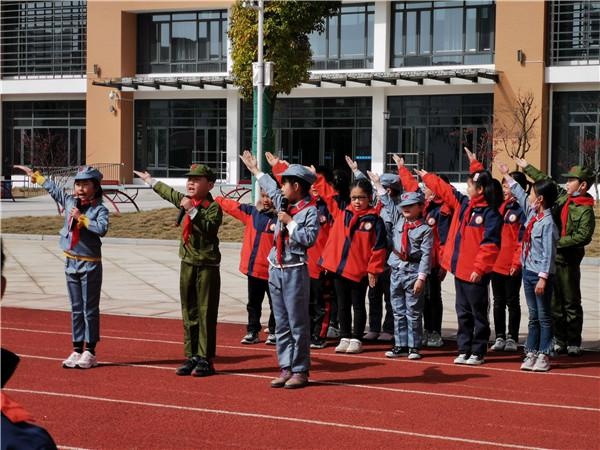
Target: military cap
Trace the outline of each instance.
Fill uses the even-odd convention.
[[[305,181],[310,184],[313,184],[316,180],[316,175],[306,167],[302,165],[296,164],[292,164],[280,175],[283,177],[289,176],[293,176],[301,179]]]
[[[215,182],[216,176],[214,172],[207,166],[203,164],[191,164],[189,171],[184,176],[191,177],[205,177],[209,181]]]
[[[400,192],[403,190],[400,180],[399,176],[394,174],[383,173],[380,178],[381,185],[385,188],[390,188]]]
[[[589,185],[594,178],[594,174],[591,169],[578,165],[571,168],[568,173],[561,175],[567,178],[576,178],[582,181],[586,181]]]
[[[100,183],[103,177],[102,173],[98,170],[90,166],[81,166],[78,171],[74,178],[74,181],[95,179]]]
[[[400,201],[399,205],[400,207],[414,205],[412,204],[424,203],[425,199],[423,193],[416,191],[418,192],[406,192],[402,193],[400,197]]]

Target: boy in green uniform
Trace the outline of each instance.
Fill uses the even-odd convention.
[[[552,302],[553,333],[555,342],[554,353],[563,353],[567,352],[569,356],[580,356],[582,352],[581,348],[583,317],[581,301],[580,279],[581,281],[580,265],[585,253],[584,247],[591,242],[595,227],[594,200],[588,191],[594,176],[592,170],[581,166],[573,166],[567,174],[562,175],[568,179],[564,189],[559,187],[559,196],[553,211],[553,215],[560,231],[560,237],[557,243],[555,287]],[[535,181],[549,177],[538,169],[529,164],[523,159],[516,159],[517,164],[524,169],[525,174]]]
[[[182,225],[182,237],[179,250],[181,260],[180,279],[180,292],[184,330],[184,349],[187,360],[176,371],[177,375],[209,376],[215,373],[212,361],[216,352],[216,335],[217,317],[220,294],[220,274],[219,267],[221,256],[219,249],[218,229],[222,222],[222,211],[219,205],[214,201],[209,191],[213,188],[216,176],[208,166],[194,163],[186,175],[188,179],[186,185],[187,195],[182,194],[164,183],[154,180],[148,172],[133,172],[153,188],[157,194],[180,209],[184,215]]]

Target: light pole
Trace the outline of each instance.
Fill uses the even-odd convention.
[[[256,122],[257,130],[257,156],[258,166],[262,171],[263,149],[263,107],[264,85],[264,64],[263,41],[264,2],[264,0],[258,0],[258,29],[257,70],[258,74],[257,79],[257,118]]]

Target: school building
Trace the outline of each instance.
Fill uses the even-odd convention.
[[[361,166],[380,172],[391,167],[391,153],[406,153],[410,162],[448,176],[453,181],[464,181],[469,165],[462,151],[463,144],[487,156],[493,142],[496,150],[516,145],[515,116],[522,112],[517,100],[529,99],[530,149],[525,158],[556,176],[585,159],[598,167],[600,132],[600,1],[344,1],[338,15],[327,19],[325,33],[310,36],[314,58],[310,79],[278,99],[274,117],[275,147],[270,150],[292,162],[343,167],[345,154],[351,155]],[[92,1],[4,1],[0,2],[2,176],[10,176],[13,164],[68,166],[99,163],[122,163],[120,181],[130,183],[133,169],[146,169],[156,177],[179,183],[191,163],[206,163],[216,170],[221,181],[234,184],[249,178],[237,155],[251,146],[252,102],[245,102],[231,79],[231,51],[227,33],[231,1]]]

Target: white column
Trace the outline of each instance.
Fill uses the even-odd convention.
[[[371,167],[373,171],[380,174],[384,172],[385,166],[386,124],[384,117],[384,112],[386,108],[386,101],[385,88],[381,87],[371,87],[372,95],[372,129],[371,146],[372,156]]]
[[[234,89],[229,89],[226,91],[227,103],[226,149],[227,155],[227,183],[236,184],[239,180],[239,167],[240,161],[239,157],[240,151],[240,134],[241,114],[240,99],[238,90]]]
[[[374,63],[373,67],[376,72],[386,72],[389,67],[390,32],[391,28],[390,5],[390,1],[375,1],[374,26]]]

